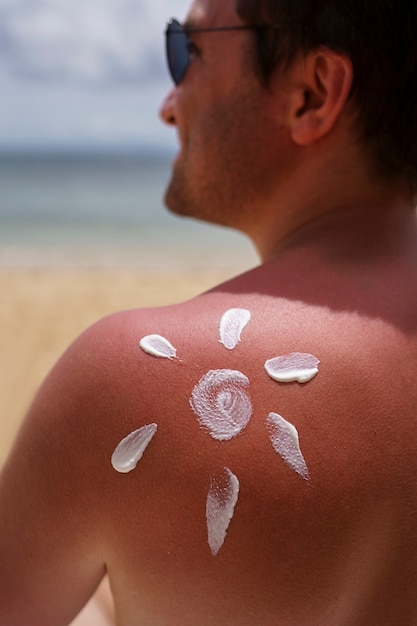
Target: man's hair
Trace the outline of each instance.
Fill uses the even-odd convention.
[[[244,22],[252,25],[275,24],[278,28],[262,28],[257,31],[257,57],[256,64],[266,85],[274,69],[288,67],[299,53],[305,54],[322,46],[347,55],[351,59],[354,75],[350,97],[354,103],[357,115],[357,128],[360,140],[371,149],[379,173],[386,177],[394,178],[405,175],[413,187],[417,190],[417,0],[236,0],[236,12]]]

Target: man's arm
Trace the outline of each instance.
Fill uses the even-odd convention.
[[[83,607],[98,586],[106,571],[100,537],[100,485],[105,484],[96,477],[106,472],[94,425],[100,412],[100,390],[106,387],[106,363],[100,364],[100,331],[93,329],[80,338],[64,355],[43,384],[26,418],[9,457],[0,475],[0,623],[4,626],[49,626],[68,625]]]

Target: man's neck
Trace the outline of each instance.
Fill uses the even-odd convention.
[[[406,183],[388,181],[369,173],[363,165],[363,159],[344,157],[324,159],[310,159],[306,161],[308,167],[301,167],[291,175],[270,200],[269,205],[252,229],[250,235],[263,262],[273,258],[283,250],[307,241],[311,243],[325,239],[332,233],[332,237],[341,238],[360,232],[373,233],[373,237],[398,236],[402,225],[414,217],[415,197]]]

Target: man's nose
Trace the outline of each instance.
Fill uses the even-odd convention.
[[[159,114],[162,121],[169,125],[175,125],[176,123],[175,109],[176,103],[176,89],[174,86],[169,92],[165,98],[161,106]]]

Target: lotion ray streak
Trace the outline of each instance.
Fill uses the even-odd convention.
[[[206,513],[208,536],[208,542],[213,556],[216,556],[224,543],[230,523],[234,515],[235,508],[238,500],[240,484],[238,479],[228,468],[224,468],[224,472],[211,480],[210,488],[208,493],[206,505]]]
[[[219,332],[220,336],[220,341],[227,349],[232,350],[240,343],[241,334],[243,330],[249,322],[251,318],[251,314],[249,310],[238,308],[233,308],[226,312],[221,319]]]
[[[267,422],[271,442],[275,450],[281,457],[287,465],[306,480],[309,480],[309,471],[299,445],[299,437],[297,429],[290,423],[281,416],[275,413],[270,412]]]
[[[139,345],[142,350],[148,354],[160,358],[175,359],[177,354],[176,350],[169,341],[165,338],[161,336],[156,334],[152,334],[144,337],[140,340]]]
[[[267,360],[265,364],[265,370],[272,379],[279,382],[292,382],[296,381],[300,383],[307,382],[316,376],[319,370],[318,368],[320,361],[314,356],[310,354],[294,352],[288,355],[280,356]]]
[[[134,469],[143,456],[144,452],[155,435],[157,431],[157,424],[153,423],[145,426],[133,432],[122,440],[114,450],[111,461],[113,468],[120,473],[129,473]]]

